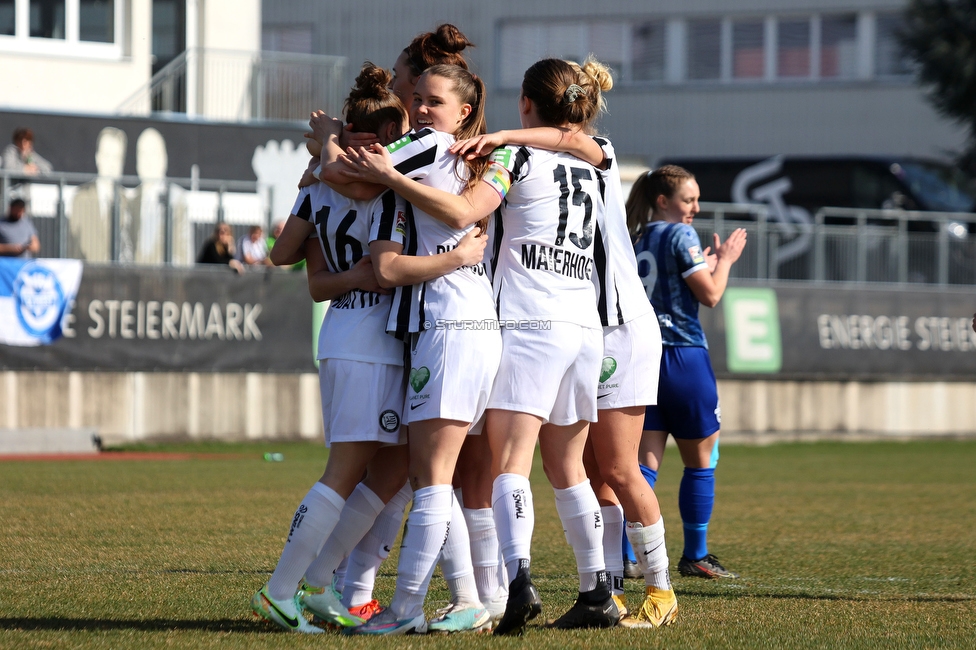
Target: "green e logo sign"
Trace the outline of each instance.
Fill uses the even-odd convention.
[[[776,293],[772,288],[728,288],[725,293],[723,301],[726,326],[727,364],[729,371],[736,373],[774,373],[780,371],[782,364],[781,338]]]

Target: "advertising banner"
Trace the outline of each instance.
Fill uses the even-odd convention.
[[[61,322],[75,298],[81,280],[82,264],[79,260],[0,258],[0,344],[31,347],[50,343],[61,336]]]
[[[227,268],[186,270],[85,265],[75,300],[58,321],[64,336],[50,344],[31,348],[0,345],[0,367],[7,369],[141,371],[191,371],[314,372],[312,345],[312,305],[304,274],[261,270],[238,275]]]
[[[725,378],[757,377],[793,379],[869,380],[976,380],[976,333],[972,328],[973,313],[976,309],[976,292],[968,288],[923,287],[904,289],[801,285],[781,283],[770,286],[729,287],[719,306],[711,310],[702,307],[700,314],[708,340],[715,374]]]

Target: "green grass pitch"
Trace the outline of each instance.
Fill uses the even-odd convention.
[[[680,608],[677,624],[664,630],[551,631],[532,624],[523,638],[494,638],[487,635],[382,639],[288,635],[252,618],[247,601],[273,570],[296,505],[323,468],[327,451],[315,444],[189,445],[157,448],[214,455],[186,460],[0,462],[0,647],[429,648],[572,648],[976,648],[976,441],[784,444],[761,447],[724,445],[718,475],[718,500],[710,532],[711,550],[744,578],[722,583],[674,577]],[[533,483],[537,513],[532,568],[544,600],[543,618],[554,618],[571,605],[577,591],[573,560],[556,515],[551,493],[538,461]],[[658,488],[673,568],[681,553],[682,537],[677,505],[680,459],[670,449]],[[395,580],[395,563],[388,561],[380,571],[378,597],[388,602]],[[427,603],[430,612],[448,598],[438,573]],[[640,602],[640,581],[626,581],[630,603]],[[264,462],[264,451],[284,452],[285,462]]]

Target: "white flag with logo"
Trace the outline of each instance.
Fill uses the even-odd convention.
[[[23,346],[33,346],[49,344],[62,335],[61,323],[76,296],[82,275],[82,262],[78,260],[48,259],[0,259],[0,344]]]

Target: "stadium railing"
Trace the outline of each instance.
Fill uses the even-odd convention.
[[[825,207],[813,214],[789,206],[777,211],[761,204],[701,203],[701,211],[693,222],[704,247],[712,245],[712,233],[717,233],[723,240],[736,228],[746,228],[749,242],[731,273],[732,277],[762,280],[792,280],[822,283],[836,282],[959,285],[976,285],[976,214],[963,213],[860,209]]]
[[[285,215],[272,215],[273,188],[256,182],[190,178],[141,179],[133,176],[106,178],[91,174],[57,172],[28,178],[0,169],[0,195],[5,212],[11,198],[21,196],[29,201],[29,214],[37,228],[44,257],[71,257],[85,249],[87,261],[161,265],[190,266],[217,222],[230,224],[236,241],[253,225],[260,225],[269,233],[272,221]],[[734,228],[746,228],[750,240],[731,277],[760,280],[791,280],[820,283],[840,282],[955,285],[976,285],[976,214],[856,209],[825,207],[811,216],[804,211],[774,210],[764,204],[703,203],[694,223],[704,246],[712,245],[712,232],[725,239]]]

